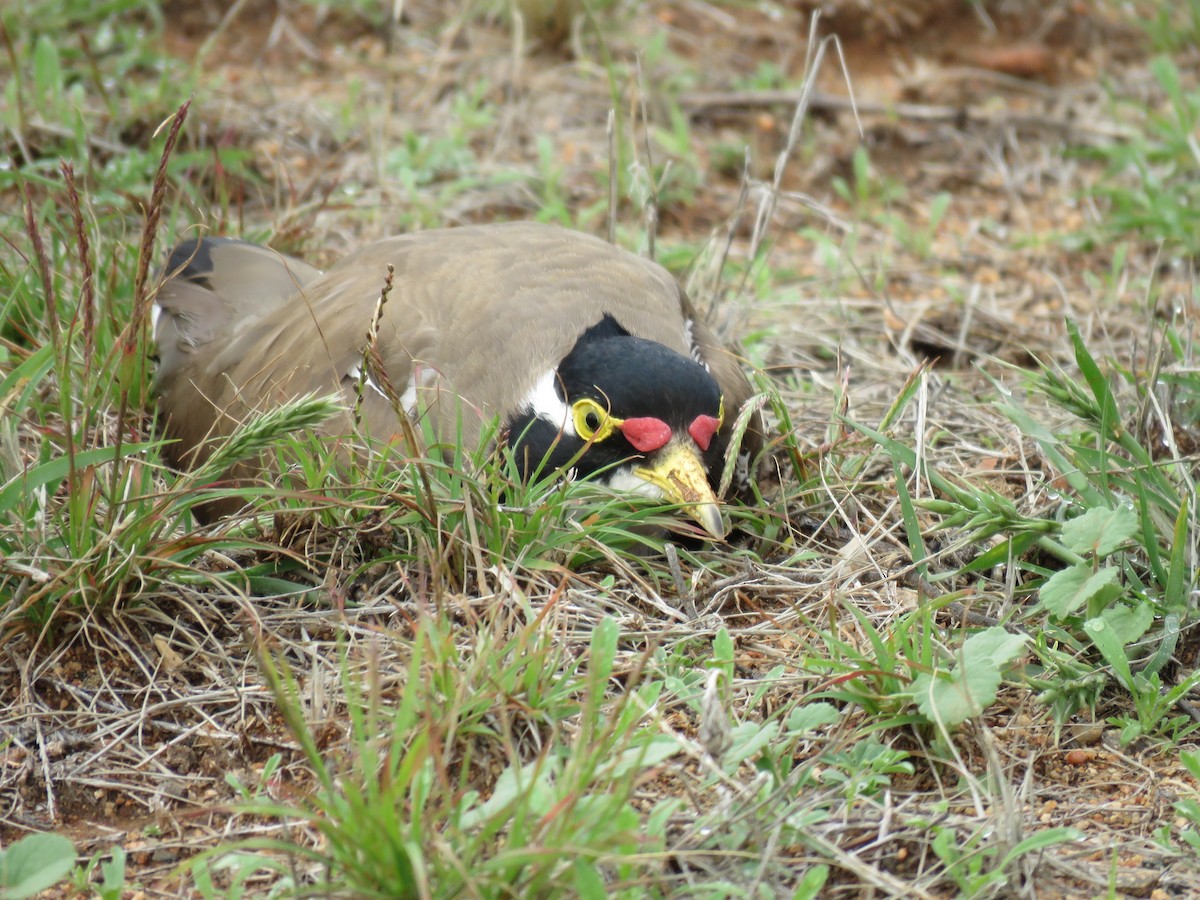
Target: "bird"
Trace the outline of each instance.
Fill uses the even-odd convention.
[[[589,234],[536,222],[508,222],[433,229],[384,238],[349,253],[325,271],[259,244],[227,237],[189,237],[171,250],[150,312],[158,365],[154,389],[167,462],[177,470],[195,469],[208,458],[214,442],[252,415],[312,392],[339,392],[345,411],[319,429],[328,434],[352,434],[356,412],[361,430],[374,439],[399,442],[406,434],[397,412],[415,420],[427,416],[438,438],[476,445],[494,417],[525,478],[544,472],[561,472],[602,482],[614,490],[673,502],[714,540],[728,535],[718,492],[737,415],[754,393],[737,354],[714,338],[671,273],[656,263]],[[734,463],[743,482],[762,443],[762,424],[755,411]],[[208,504],[199,518],[210,521],[227,516],[241,505],[237,500]],[[376,365],[364,371],[364,354],[372,325]]]

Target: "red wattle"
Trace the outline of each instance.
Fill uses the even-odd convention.
[[[695,418],[687,430],[702,451],[707,451],[720,424],[717,418],[707,415],[700,415]]]
[[[627,440],[639,451],[645,453],[661,449],[671,438],[671,429],[663,420],[652,417],[639,417],[624,420],[620,428]]]

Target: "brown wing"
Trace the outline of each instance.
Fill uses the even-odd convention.
[[[594,238],[548,226],[521,223],[433,231],[382,240],[346,257],[275,314],[228,345],[212,362],[249,400],[270,402],[346,382],[359,364],[368,329],[390,265],[395,270],[379,333],[379,350],[394,389],[432,408],[442,433],[453,434],[461,408],[465,440],[472,440],[483,421],[512,410],[545,371],[558,363],[582,332],[609,311],[631,332],[688,353],[678,289],[666,271]],[[371,425],[379,435],[396,425],[393,421]]]
[[[284,305],[305,285],[321,273],[307,264],[255,244],[223,238],[184,241],[174,249],[165,268],[165,278],[155,298],[155,339],[159,359],[156,387],[166,435],[178,442],[166,448],[165,455],[173,465],[191,467],[201,460],[194,452],[210,432],[225,433],[229,428],[216,427],[222,405],[212,399],[223,394],[228,384],[213,362],[220,350]]]

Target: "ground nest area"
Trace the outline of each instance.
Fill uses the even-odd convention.
[[[0,897],[1200,897],[1196,467],[1200,430],[1194,255],[1200,247],[1200,4],[1188,2],[973,0],[461,0],[32,1],[0,12],[0,728]],[[317,400],[253,418],[221,452],[270,461],[230,520],[202,524],[214,481],[172,470],[155,409],[150,313],[171,246],[202,234],[246,238],[321,267],[390,234],[531,219],[597,235],[665,266],[750,375],[766,438],[755,488],[725,507],[730,536],[714,542],[653,502],[558,478],[524,484],[495,442],[421,455],[391,444],[356,456],[316,432]]]

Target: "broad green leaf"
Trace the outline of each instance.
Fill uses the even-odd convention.
[[[470,828],[494,819],[513,817],[518,808],[523,809],[524,814],[539,817],[548,813],[553,805],[553,793],[549,783],[553,777],[553,766],[549,763],[540,764],[535,761],[523,767],[510,766],[498,776],[492,795],[482,804],[464,812],[460,820],[461,827]]]
[[[682,799],[677,797],[668,797],[658,802],[645,820],[644,831],[647,837],[654,839],[655,843],[660,845],[667,831],[668,823],[683,805]]]
[[[17,841],[0,853],[0,896],[7,900],[23,900],[51,887],[69,874],[75,864],[75,849],[71,841],[59,834],[32,834]]]
[[[804,733],[825,725],[835,724],[840,718],[840,713],[832,704],[825,702],[813,702],[796,708],[788,716],[786,727],[788,733]]]
[[[126,878],[126,867],[127,861],[125,851],[118,845],[113,847],[111,859],[101,865],[102,882],[99,886],[93,885],[93,889],[99,893],[101,900],[121,900],[125,888]]]
[[[976,657],[988,658],[999,665],[1006,664],[1021,655],[1028,637],[1019,633],[1011,633],[1002,626],[993,626],[968,638],[964,643],[961,655],[965,661]]]
[[[725,755],[722,761],[726,768],[730,770],[767,746],[778,733],[779,727],[775,722],[764,724],[753,722],[746,722],[732,729],[732,741],[731,748]]]
[[[1021,653],[1027,640],[1025,635],[1008,633],[1003,627],[995,626],[972,636],[964,642],[957,665],[949,672],[924,673],[914,679],[910,692],[923,714],[930,720],[949,728],[983,712],[994,700],[1003,676],[1003,667]]]
[[[57,105],[61,92],[63,81],[60,59],[54,38],[49,35],[44,34],[39,36],[34,48],[33,63],[34,86],[40,100]]]
[[[1091,564],[1085,562],[1059,571],[1046,580],[1040,591],[1040,605],[1057,618],[1061,619],[1075,613],[1091,599],[1102,592],[1106,601],[1113,599],[1120,594],[1120,587],[1116,582],[1120,571],[1114,567],[1105,567],[1093,573]]]
[[[1097,617],[1084,622],[1084,629],[1107,663],[1111,666],[1123,685],[1128,690],[1133,691],[1135,686],[1121,637],[1103,617]]]
[[[1062,543],[1079,554],[1090,554],[1099,559],[1109,555],[1134,536],[1138,530],[1138,518],[1132,510],[1124,506],[1113,509],[1102,507],[1093,507],[1082,515],[1063,524],[1061,532]]]
[[[621,752],[611,761],[608,773],[608,778],[619,779],[634,769],[647,769],[657,765],[680,752],[681,748],[680,742],[676,738],[669,735],[654,735],[640,746],[632,747]]]
[[[1127,645],[1137,640],[1145,634],[1154,620],[1154,613],[1150,604],[1146,602],[1134,607],[1119,605],[1102,611],[1099,616],[1122,644]]]
[[[982,553],[960,570],[961,574],[986,571],[993,569],[996,565],[1007,565],[1018,559],[1039,539],[1039,534],[1032,532],[1022,532],[1006,538]]]
[[[1058,827],[1037,832],[1020,842],[1008,852],[998,869],[1002,871],[1007,869],[1008,865],[1028,853],[1047,849],[1058,844],[1082,840],[1085,833],[1073,827]]]
[[[1194,778],[1200,779],[1200,751],[1181,751],[1180,756],[1180,760]]]
[[[829,873],[829,867],[825,865],[817,865],[807,870],[801,879],[792,896],[792,900],[813,900],[820,895],[828,879]]]
[[[603,878],[593,861],[589,859],[577,859],[573,865],[575,895],[583,900],[605,900],[609,895]]]

